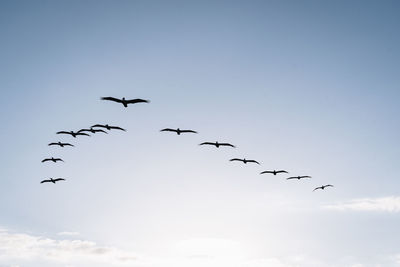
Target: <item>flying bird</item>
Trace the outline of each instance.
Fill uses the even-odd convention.
[[[148,103],[150,102],[149,100],[139,99],[134,99],[126,100],[124,96],[122,99],[120,99],[112,97],[102,97],[101,100],[105,100],[112,101],[119,103],[122,103],[124,107],[128,107],[128,104],[144,103]]]
[[[105,125],[98,124],[91,126],[91,128],[96,127],[100,127],[104,128],[108,130],[115,129],[119,130],[126,131],[126,130],[120,127],[116,126],[111,126],[107,124]]]
[[[335,187],[333,185],[329,184],[321,186],[320,187],[316,187],[313,191],[320,189],[323,190],[327,187]]]
[[[95,133],[98,132],[102,132],[108,134],[106,131],[99,129],[93,129],[92,127],[89,129],[82,129],[78,131],[78,133],[87,132]]]
[[[167,128],[160,130],[161,132],[165,131],[174,132],[178,135],[180,135],[182,133],[197,133],[196,131],[190,130],[182,130],[178,128],[176,129]]]
[[[68,146],[73,146],[71,147],[75,146],[69,143],[54,142],[47,145],[50,146],[57,145],[61,147]]]
[[[46,158],[41,161],[42,163],[48,161],[53,161],[55,164],[58,160],[59,161],[65,162],[60,158],[56,158],[52,157],[50,158]]]
[[[244,158],[245,159],[234,158],[229,160],[232,161],[240,161],[244,163],[245,164],[249,163],[253,163],[260,164],[258,161],[254,160],[248,160]]]
[[[212,145],[218,148],[221,146],[229,146],[235,148],[235,146],[231,144],[227,143],[222,143],[214,142],[216,143],[210,142],[204,142],[198,145]]]
[[[79,135],[89,136],[91,135],[82,132],[66,131],[60,131],[56,133],[59,134],[68,134],[74,137],[75,138]]]
[[[311,176],[296,176],[294,177],[285,178],[288,180],[293,179],[298,179],[298,180],[306,178],[311,178]]]
[[[40,183],[52,182],[54,184],[59,181],[63,181],[66,179],[62,178],[55,178],[57,179],[49,178],[51,179],[42,180]]]
[[[264,171],[259,174],[264,174],[269,173],[275,175],[277,175],[279,173],[288,173],[288,172],[284,170],[280,170],[276,171],[278,170],[275,170],[271,171]]]

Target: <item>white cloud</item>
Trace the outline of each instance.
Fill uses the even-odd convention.
[[[324,208],[334,210],[338,210],[343,211],[347,210],[364,211],[377,211],[390,212],[395,213],[400,212],[400,197],[394,196],[388,196],[390,197],[372,198],[368,198],[356,199],[345,202],[328,205],[325,205]]]
[[[295,265],[290,265],[292,264],[285,263],[278,259],[274,258],[268,258],[264,259],[258,259],[249,261],[244,264],[243,267],[295,267]]]
[[[57,235],[64,236],[77,236],[80,234],[77,232],[72,232],[64,231],[66,232],[61,232],[57,233]]]
[[[114,247],[102,246],[90,241],[82,240],[57,240],[43,237],[20,233],[12,233],[3,229],[0,232],[0,266],[22,261],[32,262],[43,261],[47,262],[64,263],[100,262],[103,264],[116,265],[131,264],[136,262],[137,256],[131,252],[124,251]]]
[[[223,266],[238,267],[296,267],[307,266],[312,267],[331,266],[347,266],[362,267],[362,264],[345,265],[332,263],[327,264],[316,258],[300,254],[289,257],[278,257],[251,258],[242,244],[234,240],[214,238],[199,238],[182,240],[170,246],[170,251],[162,257],[147,257],[139,256],[135,253],[108,246],[101,246],[92,241],[73,239],[75,240],[59,239],[61,240],[21,233],[15,233],[0,228],[0,267],[37,266],[44,266],[85,267],[92,266],[101,267],[105,266],[156,267],[219,267]],[[400,254],[391,257],[389,266],[398,266],[400,262]],[[371,267],[380,265],[367,265]]]
[[[227,239],[211,238],[195,238],[179,241],[174,247],[177,254],[182,256],[192,258],[213,258],[215,259],[220,258],[224,258],[231,259],[233,258],[238,259],[244,257],[243,253],[243,249],[237,241]]]
[[[395,262],[400,265],[400,254],[397,255],[393,258],[395,258]]]

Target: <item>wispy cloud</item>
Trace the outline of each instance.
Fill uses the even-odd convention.
[[[78,236],[79,234],[78,232],[74,232],[64,231],[65,232],[61,232],[57,233],[57,235],[64,236]]]
[[[240,267],[294,267],[307,266],[311,267],[332,266],[343,266],[343,262],[339,264],[331,263],[327,264],[316,258],[300,254],[289,257],[277,258],[272,256],[263,258],[253,258],[246,254],[246,250],[240,243],[234,240],[214,238],[200,238],[184,240],[172,245],[167,257],[144,257],[132,252],[109,246],[101,246],[92,241],[73,239],[75,240],[57,239],[22,233],[14,233],[6,229],[0,229],[0,266],[16,267],[21,266],[66,266],[83,267],[94,266],[98,267],[109,266],[162,267],[219,267],[223,266]],[[400,261],[400,254],[390,257],[390,261],[386,266],[397,266]],[[365,265],[352,263],[344,266],[360,267]]]
[[[177,243],[169,257],[155,258],[146,258],[142,257],[138,258],[137,254],[108,246],[100,246],[94,242],[85,240],[55,239],[23,233],[13,233],[6,229],[0,229],[0,266],[75,266],[73,267],[102,266],[171,267],[185,267],[189,266],[196,267],[218,267],[222,266],[243,267],[293,267],[294,265],[285,264],[277,259],[248,260],[244,257],[242,249],[239,243],[233,240],[213,238],[203,238],[184,240]]]
[[[3,228],[0,232],[0,266],[3,264],[9,264],[10,262],[21,261],[33,262],[40,261],[64,263],[79,262],[101,262],[102,264],[117,265],[121,265],[126,264],[131,265],[138,259],[134,253],[125,251],[114,247],[105,246],[101,246],[92,241],[82,240],[59,240],[53,239],[21,233],[13,233]]]
[[[375,211],[388,212],[395,213],[400,212],[400,196],[387,196],[389,197],[373,198],[366,198],[356,199],[345,202],[337,203],[335,204],[325,205],[324,208],[334,210],[338,210],[343,211],[347,210],[362,211]]]

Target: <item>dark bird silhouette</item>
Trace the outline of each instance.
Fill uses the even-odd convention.
[[[96,127],[100,127],[104,128],[108,130],[115,129],[119,130],[126,131],[126,130],[120,127],[116,126],[111,126],[107,124],[105,125],[98,124],[91,126],[91,128]]]
[[[65,162],[60,158],[56,158],[52,157],[50,158],[46,158],[41,161],[42,163],[48,161],[53,161],[55,164],[58,160],[59,161]]]
[[[335,187],[333,185],[329,184],[321,186],[320,187],[316,187],[313,191],[320,189],[323,190],[327,187]]]
[[[42,180],[40,183],[52,182],[54,184],[59,181],[63,181],[66,179],[62,178],[55,178],[57,179],[49,178],[51,179]]]
[[[229,146],[235,148],[235,146],[231,144],[227,143],[222,143],[214,142],[216,143],[210,142],[204,142],[198,145],[212,145],[218,148],[221,146]]]
[[[68,146],[73,146],[71,147],[75,146],[69,143],[54,142],[47,145],[50,146],[57,145],[61,147]]]
[[[163,132],[165,131],[174,132],[178,135],[180,135],[182,133],[197,133],[196,131],[190,130],[182,130],[178,128],[176,129],[166,128],[159,131]]]
[[[269,173],[275,175],[277,175],[279,173],[288,173],[287,171],[283,170],[277,170],[279,171],[274,170],[272,171],[264,171],[259,174],[264,174]]]
[[[124,107],[128,107],[128,104],[144,103],[148,103],[151,101],[142,99],[136,99],[126,100],[124,97],[121,99],[116,98],[112,97],[102,97],[101,100],[105,100],[117,102],[118,103],[122,103]]]
[[[306,178],[311,178],[311,176],[296,176],[294,177],[285,178],[288,180],[293,179],[298,179],[298,180]]]
[[[234,158],[229,160],[232,161],[240,161],[244,163],[245,164],[249,163],[253,163],[260,164],[258,161],[254,160],[248,160],[244,158],[245,159]]]
[[[92,127],[89,129],[82,129],[78,131],[78,133],[87,132],[95,133],[98,132],[102,132],[108,134],[106,131],[99,129],[93,129]]]
[[[80,135],[85,136],[89,136],[91,135],[82,132],[66,131],[60,131],[56,133],[59,134],[68,134],[74,137],[75,139],[76,137],[76,136]]]

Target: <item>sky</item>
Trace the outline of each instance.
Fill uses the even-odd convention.
[[[400,3],[396,1],[273,1],[5,1],[0,1],[0,71],[1,105],[0,236],[0,266],[66,266],[70,267],[113,266],[152,267],[357,267],[400,266],[400,187],[398,163],[399,155],[400,45]],[[75,138],[55,134],[62,130],[78,130],[99,123],[121,126],[128,130]],[[151,103],[132,105],[126,108],[119,104],[100,100],[104,96],[150,99]],[[197,130],[198,134],[177,135],[159,131],[166,127]],[[237,148],[221,148],[198,146],[205,141],[231,142]],[[259,175],[262,170],[287,169],[288,175]],[[262,165],[229,162],[231,158],[257,159]],[[39,184],[48,177],[64,177],[66,181],[55,184]],[[48,147],[48,142],[72,142],[76,147]],[[64,163],[40,162],[44,157],[63,157]],[[312,179],[285,180],[290,175],[311,175]],[[333,183],[333,188],[312,192],[314,187]]]

